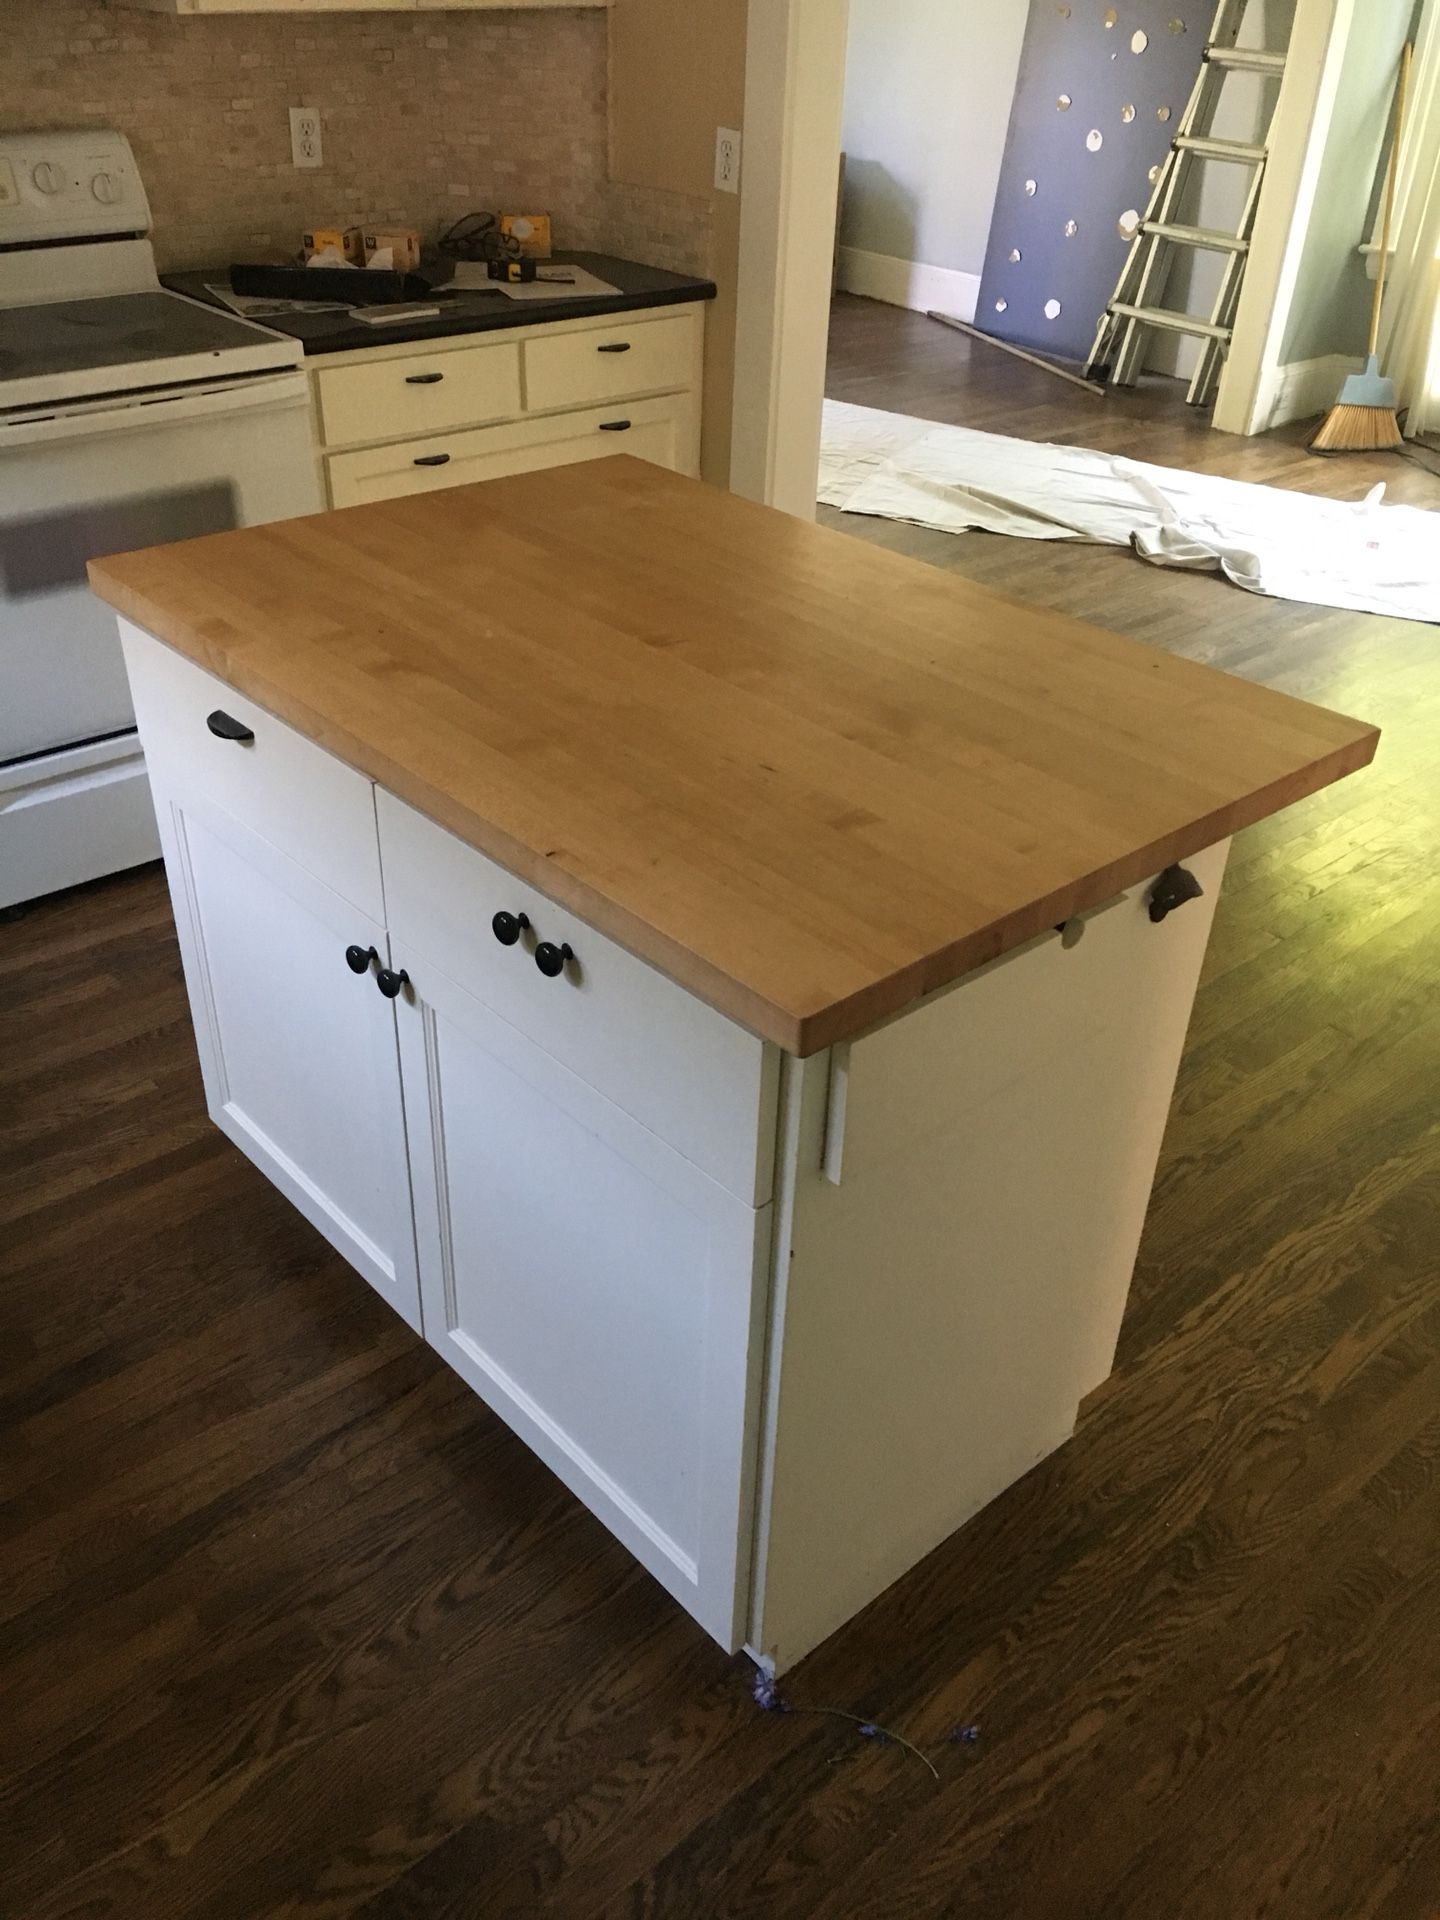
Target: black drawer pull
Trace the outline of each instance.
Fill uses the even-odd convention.
[[[1158,924],[1172,911],[1188,902],[1203,896],[1204,889],[1191,872],[1176,863],[1163,871],[1155,883],[1149,896],[1148,907],[1151,921]]]
[[[409,984],[410,978],[406,970],[401,969],[397,972],[387,968],[382,968],[377,975],[377,985],[381,994],[388,999],[392,1000],[398,997],[404,986]]]
[[[536,949],[535,958],[538,969],[548,978],[557,978],[563,973],[567,963],[575,957],[568,942],[559,946],[549,942],[542,942]]]
[[[606,433],[618,433],[631,430],[632,422],[628,419],[608,422],[599,424],[599,431]]]
[[[445,377],[443,373],[438,371],[434,371],[414,375],[406,376],[406,384],[418,386],[427,386],[441,383]]]
[[[606,354],[622,354],[631,350],[631,343],[626,342],[600,344],[597,348],[598,352]]]
[[[435,468],[442,467],[450,462],[451,456],[446,453],[416,457],[413,462],[413,466]]]
[[[354,974],[361,975],[368,971],[373,964],[379,964],[380,958],[375,946],[362,947],[357,944],[353,944],[346,948],[346,963]]]
[[[253,730],[222,710],[215,710],[208,715],[206,724],[209,730],[215,737],[241,744],[251,743],[255,737]]]
[[[528,930],[531,924],[527,915],[523,912],[514,914],[502,909],[494,915],[492,921],[492,932],[499,943],[507,947],[513,947],[519,940],[522,932]]]

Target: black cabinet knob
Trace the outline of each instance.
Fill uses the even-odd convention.
[[[623,419],[600,423],[598,430],[605,433],[619,433],[631,430],[632,422],[628,419]]]
[[[409,984],[410,977],[405,969],[395,971],[388,968],[382,968],[377,975],[377,985],[382,995],[391,1000],[397,998],[405,985]]]
[[[445,377],[443,372],[435,371],[406,376],[406,384],[418,386],[427,386],[441,383]]]
[[[350,970],[358,975],[364,974],[374,964],[379,964],[380,957],[374,946],[362,947],[356,944],[347,947],[345,957]]]
[[[628,353],[631,349],[631,342],[613,342],[601,344],[597,348],[597,352],[613,355]]]
[[[514,915],[504,909],[495,914],[492,920],[492,930],[497,941],[507,947],[513,947],[519,940],[522,932],[529,929],[531,924],[527,915],[522,912]]]
[[[255,737],[253,730],[240,721],[222,710],[215,710],[208,715],[206,725],[214,737],[240,744],[252,742]]]
[[[442,467],[450,462],[451,455],[447,453],[440,453],[431,455],[416,457],[411,464],[418,468],[435,468]]]
[[[1203,896],[1204,889],[1191,872],[1176,863],[1169,867],[1158,877],[1149,895],[1148,908],[1151,921],[1158,924],[1164,920],[1170,912],[1192,900]]]
[[[548,942],[538,944],[535,954],[536,965],[547,978],[558,978],[563,972],[567,963],[574,957],[573,951],[568,943],[558,945]]]

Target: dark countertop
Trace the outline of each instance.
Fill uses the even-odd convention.
[[[325,312],[260,319],[257,323],[301,341],[307,356],[457,335],[520,328],[548,322],[595,317],[713,299],[718,291],[712,282],[600,254],[569,252],[556,255],[553,264],[574,263],[620,289],[616,295],[514,301],[502,292],[454,293],[439,287],[433,297],[442,309],[438,316],[409,324],[372,327],[358,323],[347,313]],[[218,306],[206,290],[207,283],[229,284],[229,267],[162,275],[165,287]]]

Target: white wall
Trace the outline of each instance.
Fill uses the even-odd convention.
[[[1023,0],[852,0],[844,130],[848,183],[842,228],[841,283],[854,291],[916,307],[940,306],[971,319],[986,248],[1028,11]]]
[[[1373,292],[1359,248],[1370,236],[1372,218],[1380,197],[1401,49],[1416,27],[1413,0],[1365,0],[1352,20],[1312,216],[1308,225],[1281,350],[1282,363],[1292,364],[1327,355],[1364,356]]]

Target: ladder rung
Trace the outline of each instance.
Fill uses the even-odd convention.
[[[1110,310],[1113,314],[1137,321],[1142,324],[1191,335],[1227,341],[1231,338],[1231,328],[1185,314],[1157,308],[1145,308],[1123,303],[1113,303]]]
[[[1248,253],[1250,241],[1222,231],[1171,223],[1142,221],[1140,230],[1147,235],[1167,240],[1178,245],[1234,253]]]
[[[1173,143],[1177,150],[1210,158],[1248,164],[1258,164],[1266,159],[1267,149],[1262,145],[1234,142],[1206,136],[1180,135]]]
[[[1233,47],[1211,46],[1205,56],[1210,63],[1221,68],[1279,75],[1284,73],[1288,56],[1283,52]]]

